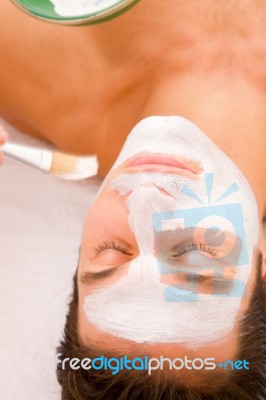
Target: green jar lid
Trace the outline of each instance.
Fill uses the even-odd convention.
[[[11,2],[31,16],[54,23],[66,25],[89,25],[104,22],[116,17],[125,12],[140,0],[11,0]]]

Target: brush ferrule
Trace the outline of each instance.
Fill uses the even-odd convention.
[[[52,164],[52,160],[53,156],[52,157],[52,152],[48,150],[42,150],[41,155],[41,162],[40,167],[43,171],[47,171],[47,173],[50,169]]]
[[[50,151],[45,150],[36,148],[31,146],[27,146],[11,142],[7,142],[2,148],[4,154],[13,158],[19,161],[21,161],[30,165],[41,169],[45,171],[49,171],[51,165],[52,155]]]

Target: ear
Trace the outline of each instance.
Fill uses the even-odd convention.
[[[263,264],[262,278],[266,284],[266,260],[264,257]]]
[[[266,243],[265,239],[263,239],[261,249],[263,258],[262,263],[262,278],[266,283]]]

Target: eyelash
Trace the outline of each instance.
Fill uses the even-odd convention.
[[[95,252],[97,256],[100,252],[101,252],[105,250],[110,249],[115,250],[127,255],[132,256],[133,254],[131,253],[126,249],[122,246],[121,245],[117,245],[114,241],[109,241],[111,242],[104,242],[100,244],[98,244],[95,248]]]
[[[197,243],[194,243],[187,245],[179,250],[179,252],[172,257],[177,257],[185,254],[192,251],[198,250],[206,252],[215,257],[216,255],[215,249],[205,244],[201,243],[195,244]],[[110,241],[108,242],[104,242],[100,244],[98,244],[95,248],[95,254],[97,255],[101,252],[105,250],[110,249],[118,251],[126,255],[132,256],[133,254],[131,253],[121,245],[117,245],[114,241]]]
[[[192,251],[199,250],[208,253],[214,257],[216,256],[216,253],[214,248],[203,243],[197,243],[199,244],[192,242],[194,243],[185,246],[180,249],[177,254],[173,255],[173,257],[177,257]]]

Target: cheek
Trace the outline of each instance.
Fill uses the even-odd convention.
[[[130,244],[130,247],[136,247],[136,240],[129,226],[128,219],[128,212],[125,203],[125,199],[114,193],[103,194],[100,198],[98,198],[93,206],[90,210],[86,220],[83,232],[82,247],[86,246],[88,248],[92,243],[95,245],[104,241],[115,241],[115,239],[119,239]]]
[[[121,225],[127,222],[128,216],[127,210],[124,198],[120,197],[114,192],[104,192],[95,202],[89,213],[87,218],[86,225],[87,229],[92,231],[101,229],[103,226],[106,227],[110,226],[114,230],[117,224]]]

